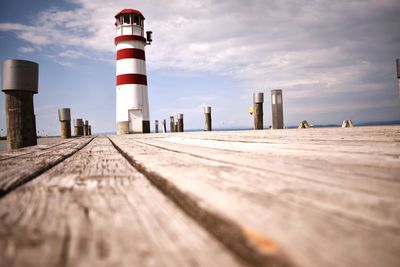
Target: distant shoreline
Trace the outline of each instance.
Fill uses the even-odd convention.
[[[370,122],[358,123],[354,123],[354,126],[381,126],[400,125],[400,120],[392,120],[390,121],[382,121]],[[251,127],[232,127],[230,128],[214,128],[213,131],[238,131],[253,130],[253,128]],[[337,127],[341,127],[341,125],[337,124],[328,124],[324,125],[312,125],[311,128],[322,128]],[[115,132],[105,132],[101,133],[93,133],[93,135],[114,135],[117,133]],[[185,132],[200,132],[205,131],[202,129],[185,129]],[[58,138],[61,136],[38,136],[38,140],[40,138]],[[297,124],[284,127],[287,129],[291,129],[298,128]],[[0,140],[6,140],[6,136],[0,136]],[[263,129],[268,129],[268,127],[267,127]]]

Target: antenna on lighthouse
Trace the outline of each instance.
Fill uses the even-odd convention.
[[[152,31],[146,31],[146,36],[147,42],[146,42],[149,46],[151,44],[152,40]]]

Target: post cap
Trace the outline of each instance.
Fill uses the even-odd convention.
[[[71,117],[70,108],[59,108],[58,111],[59,120],[60,122],[65,121],[71,121]]]
[[[184,114],[183,113],[179,113],[181,114],[178,114],[178,119],[183,119]]]
[[[272,90],[271,91],[272,96],[274,94],[282,94],[282,89],[274,89]]]
[[[85,125],[89,125],[89,121],[87,120],[85,120]]]
[[[264,101],[264,93],[262,92],[256,92],[258,93],[253,93],[253,103],[263,103]]]
[[[205,106],[204,109],[204,113],[207,114],[211,114],[211,106]]]
[[[84,125],[83,120],[84,119],[79,118],[77,119],[75,119],[74,122],[74,126],[79,126],[77,127],[82,126]]]
[[[39,67],[38,63],[30,61],[24,60],[11,59],[3,60],[2,69],[2,91],[24,91],[33,92],[34,94],[38,93],[38,79]]]

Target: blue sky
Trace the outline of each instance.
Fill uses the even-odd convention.
[[[153,31],[153,45],[146,47],[151,122],[181,113],[185,113],[185,128],[203,128],[202,105],[213,106],[213,127],[218,128],[251,127],[252,121],[247,109],[252,105],[252,93],[259,90],[266,93],[264,125],[271,125],[269,94],[271,89],[283,89],[285,125],[295,125],[305,119],[314,124],[339,124],[345,119],[351,119],[355,122],[378,121],[400,119],[400,107],[394,61],[400,56],[400,2],[396,0],[329,1],[325,0],[308,1],[248,0],[213,1],[209,0],[153,0],[139,1],[62,0],[56,1],[1,1],[0,6],[0,59],[13,58],[31,60],[40,63],[39,94],[35,95],[35,109],[39,134],[59,134],[58,107],[70,107],[74,118],[80,117],[90,120],[95,133],[115,131],[115,86],[114,15],[123,8],[140,9],[146,18],[145,29]],[[0,94],[0,127],[5,130],[4,95]]]

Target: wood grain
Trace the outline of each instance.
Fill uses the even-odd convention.
[[[171,201],[150,184],[148,180],[128,163],[115,149],[107,138],[98,137],[81,150],[30,182],[20,187],[0,200],[0,266],[245,266],[224,247],[184,213]]]
[[[9,157],[0,161],[0,167],[1,171],[0,176],[0,197],[6,194],[15,188],[41,174],[78,151],[92,140],[92,138],[80,138],[68,142],[64,142],[58,145],[49,146],[45,149],[41,149],[37,147],[32,147],[31,150],[25,151],[21,154]]]
[[[400,262],[400,177],[399,127],[369,127],[365,129],[358,127],[350,129],[323,129],[275,131],[221,133],[192,133],[176,136],[167,135],[111,137],[112,141],[162,190],[171,197],[178,192],[197,203],[198,213],[217,214],[226,220],[237,223],[242,229],[248,229],[265,239],[275,241],[287,257],[300,266],[399,266]]]

